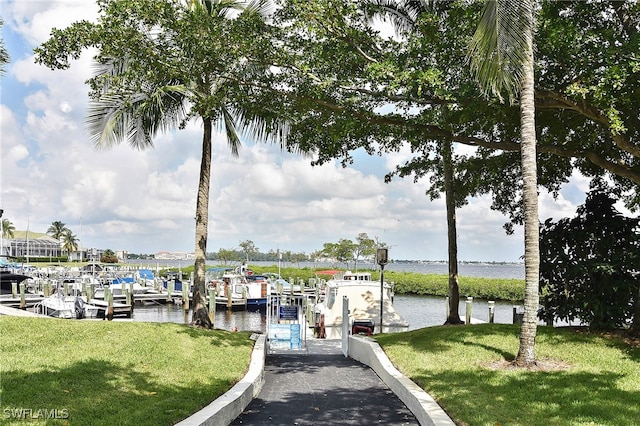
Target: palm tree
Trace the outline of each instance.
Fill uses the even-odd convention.
[[[62,251],[67,253],[69,257],[71,253],[78,250],[78,245],[79,241],[76,235],[74,235],[70,229],[66,229],[62,235]]]
[[[5,238],[13,238],[14,236],[15,227],[9,219],[2,219],[2,237]]]
[[[62,236],[67,230],[66,224],[60,221],[54,221],[48,229],[46,233],[50,235],[53,238],[60,240]]]
[[[534,85],[534,57],[533,42],[535,27],[535,0],[512,1],[508,0],[493,0],[486,2],[482,17],[470,46],[469,54],[472,68],[484,89],[502,99],[502,94],[505,90],[512,103],[519,96],[521,119],[521,161],[523,188],[525,247],[525,311],[521,328],[519,350],[514,363],[519,366],[527,366],[535,363],[535,338],[537,333],[539,294],[539,230],[535,120]]]
[[[152,139],[160,131],[182,127],[190,118],[198,118],[203,125],[202,153],[195,219],[195,262],[192,324],[211,329],[213,324],[208,314],[205,287],[205,267],[208,232],[208,213],[212,149],[212,131],[214,123],[225,131],[229,148],[236,157],[241,145],[240,134],[248,132],[257,140],[266,140],[273,134],[283,135],[283,129],[279,124],[254,114],[233,96],[235,90],[239,90],[237,80],[252,81],[251,73],[265,71],[251,65],[247,58],[234,56],[235,52],[223,37],[233,35],[232,21],[241,17],[262,22],[268,9],[265,0],[254,0],[247,5],[235,0],[188,0],[184,9],[174,2],[175,16],[158,18],[157,27],[163,27],[154,40],[148,40],[145,34],[135,34],[151,46],[144,47],[153,53],[137,54],[138,46],[133,46],[129,40],[109,39],[123,55],[109,58],[109,52],[105,52],[99,72],[94,81],[102,85],[89,108],[88,125],[91,138],[98,147],[108,147],[126,140],[134,148],[143,149],[152,146]],[[133,21],[136,12],[142,28],[154,16],[145,16],[146,10],[134,10],[128,22]],[[117,16],[111,24],[115,31],[121,31]],[[105,38],[113,37],[107,31]]]

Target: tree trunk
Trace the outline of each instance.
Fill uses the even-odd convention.
[[[525,66],[521,96],[521,154],[523,189],[525,253],[525,297],[524,306],[525,310],[520,332],[520,347],[514,363],[519,366],[526,366],[535,364],[535,341],[537,329],[539,300],[539,228],[537,178],[536,142],[535,125],[534,78],[533,43],[533,30],[528,35],[528,49],[530,61]]]
[[[452,157],[452,149],[450,140],[446,140],[443,145],[442,153],[443,161],[445,192],[445,197],[448,231],[448,264],[449,278],[448,283],[449,313],[445,323],[455,325],[464,323],[459,316],[459,295],[458,278],[457,245],[456,210],[455,204],[454,175]]]
[[[195,225],[195,255],[193,297],[193,309],[192,324],[198,326],[206,328],[212,328],[213,324],[209,317],[206,299],[206,284],[205,280],[206,264],[206,249],[208,234],[208,212],[210,181],[211,160],[212,152],[211,144],[212,132],[212,123],[211,119],[203,118],[204,130],[202,148],[202,155],[199,185],[197,199]]]
[[[630,328],[630,335],[640,337],[640,287],[639,285],[637,292],[634,303],[634,314],[632,320],[632,324]]]

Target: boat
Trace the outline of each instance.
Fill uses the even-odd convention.
[[[393,305],[393,286],[385,282],[381,289],[381,281],[373,281],[369,272],[338,272],[324,284],[324,296],[320,296],[314,305],[314,313],[316,324],[323,324],[325,329],[333,327],[333,332],[338,334],[343,322],[343,305],[342,301],[344,297],[348,298],[349,317],[345,320],[349,321],[349,328],[353,334],[358,333],[372,334],[380,331],[380,323],[381,305],[380,300],[382,292],[382,313],[383,317],[382,332],[408,331],[409,323],[397,312]]]
[[[19,274],[14,273],[8,270],[0,270],[0,294],[12,294],[12,283],[15,282],[19,285],[22,282],[26,280],[31,278],[30,276]],[[19,292],[19,287],[17,287],[17,292]]]
[[[167,273],[167,277],[163,281],[163,287],[168,290],[169,286],[169,282],[173,281],[173,292],[182,292],[183,283],[180,277],[180,273],[171,271]],[[194,291],[193,290],[193,286],[190,286],[190,292]]]
[[[228,309],[231,302],[231,308],[240,307],[247,309],[266,309],[267,298],[270,293],[270,286],[267,280],[257,276],[250,279],[243,274],[232,272],[225,272],[217,279],[208,281],[208,285],[215,290],[217,305],[226,305]]]
[[[54,294],[45,298],[39,303],[34,306],[34,312],[58,318],[69,319],[96,318],[98,315],[99,308],[93,305],[87,304],[86,300],[83,296],[75,295],[65,295],[60,288]]]
[[[148,292],[153,288],[151,287],[143,286],[132,277],[115,277],[109,285],[109,286],[113,295],[120,295],[124,294],[132,288],[134,294],[143,294]]]

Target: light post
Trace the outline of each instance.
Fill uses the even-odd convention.
[[[388,262],[388,248],[382,247],[377,249],[376,258],[377,262],[380,266],[381,270],[380,287],[381,287],[380,298],[380,334],[383,330],[383,313],[384,281],[384,267]]]

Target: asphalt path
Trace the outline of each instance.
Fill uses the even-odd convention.
[[[265,382],[260,392],[240,415],[230,424],[235,425],[371,425],[375,424],[392,425],[418,425],[419,423],[411,412],[377,375],[371,368],[342,354],[339,340],[308,340],[306,351],[268,353],[266,357],[264,376]]]

